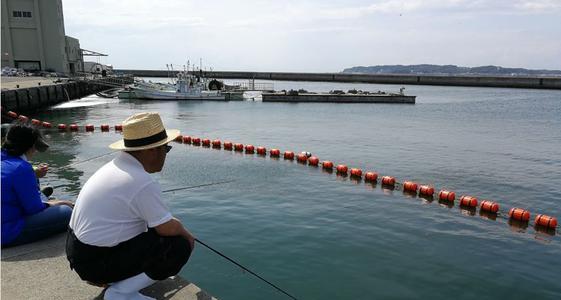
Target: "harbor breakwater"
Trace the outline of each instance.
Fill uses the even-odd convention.
[[[561,89],[561,77],[517,77],[487,76],[455,76],[433,75],[406,75],[360,74],[336,73],[307,73],[285,72],[253,72],[231,71],[207,71],[202,74],[209,78],[232,79],[250,79],[269,80],[292,81],[310,81],[333,82],[395,84],[424,85],[463,86],[492,87],[523,88],[548,89]],[[132,75],[142,77],[165,77],[174,76],[179,71],[154,70],[116,69],[115,73]]]

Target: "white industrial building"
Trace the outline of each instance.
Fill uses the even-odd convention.
[[[83,56],[78,39],[67,36],[65,34],[62,0],[1,0],[1,67],[12,67],[19,68],[29,71],[45,71],[72,74],[83,71]]]

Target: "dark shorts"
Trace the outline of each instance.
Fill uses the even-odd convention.
[[[170,276],[176,275],[187,262],[192,250],[188,241],[180,236],[170,237],[159,236],[153,228],[129,240],[112,247],[101,247],[85,244],[79,241],[69,228],[66,245],[66,253],[71,269],[75,270],[82,280],[98,284],[104,284],[116,282],[145,272],[149,277],[155,280],[162,280]]]

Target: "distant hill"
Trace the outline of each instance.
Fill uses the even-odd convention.
[[[442,65],[420,64],[418,65],[394,65],[360,66],[344,69],[342,73],[378,74],[392,74],[437,75],[452,75],[461,76],[466,75],[509,76],[561,76],[561,70],[535,70],[520,68],[505,68],[498,66],[461,67],[454,65]]]

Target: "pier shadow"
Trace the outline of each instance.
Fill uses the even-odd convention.
[[[48,238],[31,243],[12,247],[2,248],[1,253],[1,260],[4,262],[29,261],[34,260],[39,260],[47,258],[57,257],[65,254],[66,232],[64,232]]]

